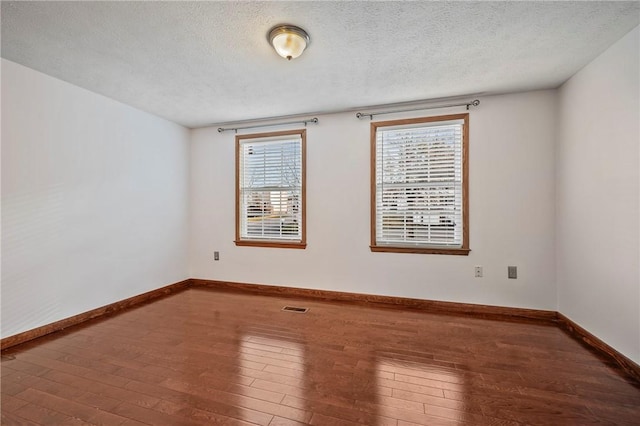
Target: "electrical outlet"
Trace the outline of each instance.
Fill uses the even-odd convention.
[[[220,255],[219,257],[219,253],[220,252],[216,251],[214,253],[214,261],[219,261]]]
[[[511,279],[517,279],[517,267],[515,266],[508,266],[508,278]]]
[[[484,277],[483,276],[483,267],[481,266],[475,266],[474,269],[475,273],[475,277],[478,278]]]

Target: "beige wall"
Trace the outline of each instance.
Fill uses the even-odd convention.
[[[142,293],[187,278],[188,129],[3,59],[2,68],[2,337],[6,337]]]
[[[554,147],[556,108],[556,91],[539,91],[501,96],[483,97],[481,105],[470,112],[470,243],[472,252],[468,257],[370,252],[370,185],[369,120],[358,120],[353,112],[319,116],[320,124],[307,126],[307,250],[238,247],[234,246],[234,132],[218,133],[214,127],[192,131],[191,164],[190,272],[193,277],[201,278],[408,297],[556,310],[554,235]],[[507,280],[507,265],[518,265],[518,280]],[[474,265],[484,266],[484,278],[474,278]],[[465,111],[461,108],[428,113],[432,115]],[[222,252],[220,262],[213,261],[214,250]],[[383,116],[382,121],[400,116]]]
[[[639,75],[640,29],[636,28],[585,67],[562,86],[559,92],[560,123],[557,153],[557,192],[558,310],[636,362],[640,364],[640,173],[640,92]]]

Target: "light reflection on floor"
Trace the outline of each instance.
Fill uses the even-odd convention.
[[[267,412],[277,417],[280,413],[282,417],[293,418],[301,422],[309,422],[311,413],[305,411],[305,349],[304,344],[294,341],[291,336],[275,337],[266,330],[259,330],[243,334],[240,339],[239,356],[240,375],[250,379],[247,391],[239,396],[238,405]],[[252,420],[246,417],[242,419],[251,423]]]
[[[407,360],[390,358],[385,356],[377,358],[376,367],[376,381],[378,388],[378,416],[398,419],[403,425],[414,424],[437,424],[437,418],[442,418],[443,424],[460,424],[465,421],[461,401],[446,398],[445,392],[463,393],[465,388],[464,379],[460,373],[454,370]]]

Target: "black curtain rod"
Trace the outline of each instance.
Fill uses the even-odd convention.
[[[233,130],[237,133],[238,130],[265,127],[279,126],[302,123],[306,127],[308,123],[313,123],[315,124],[319,122],[319,119],[316,117],[308,119],[277,123],[265,124],[246,126],[231,128],[226,128],[220,127],[216,130],[221,133],[226,131]]]
[[[418,107],[410,109],[406,109],[392,110],[377,112],[357,112],[355,116],[359,119],[367,116],[371,119],[376,115],[393,114],[391,113],[407,112],[423,110],[436,109],[453,107],[462,106],[466,106],[466,109],[469,110],[471,106],[477,106],[481,103],[478,99],[474,99],[476,100],[461,103],[440,105]]]

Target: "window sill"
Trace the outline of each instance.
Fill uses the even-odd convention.
[[[467,256],[471,250],[467,248],[445,248],[441,249],[437,248],[404,247],[392,246],[373,246],[373,244],[370,248],[372,252],[404,253],[425,254],[454,255],[458,255]]]
[[[306,249],[306,243],[302,242],[292,242],[270,241],[244,240],[237,240],[233,242],[235,242],[236,246],[264,247],[269,248],[277,248],[300,249]]]

